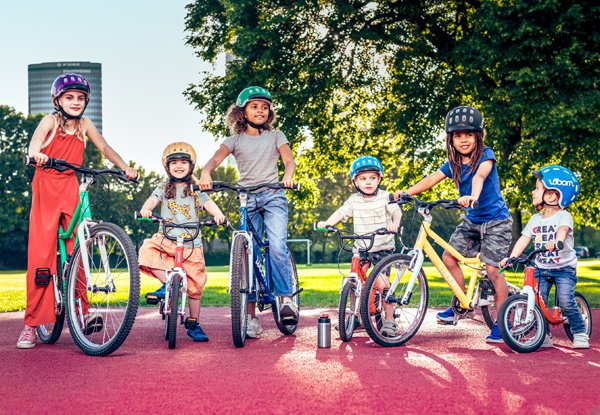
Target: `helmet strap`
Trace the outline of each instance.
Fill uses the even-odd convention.
[[[259,134],[262,134],[265,128],[264,127],[266,123],[267,122],[265,122],[261,124],[256,124],[245,118],[246,122],[252,127],[258,130]]]
[[[542,196],[542,202],[536,206],[536,208],[539,212],[540,211],[546,206],[555,207],[560,205],[558,203],[552,204],[548,203],[545,201],[545,197],[547,190],[548,189],[544,189],[544,192]]]
[[[380,187],[381,179],[377,187],[373,193],[367,193],[363,191],[355,184],[354,179],[352,182],[356,190],[360,193],[365,196],[374,196],[376,195]]]
[[[192,174],[191,171],[189,174],[184,177],[181,178],[177,178],[169,174],[169,177],[172,182],[177,183],[187,182],[190,178]]]
[[[77,116],[75,116],[68,114],[58,102],[58,97],[57,100],[57,104],[59,112],[68,120],[81,119],[88,105],[89,101],[86,101],[84,108],[81,113]]]

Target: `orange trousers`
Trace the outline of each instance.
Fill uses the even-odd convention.
[[[33,326],[51,323],[55,321],[55,303],[54,290],[52,284],[41,286],[35,284],[35,273],[37,268],[49,268],[52,274],[56,274],[57,260],[58,233],[59,223],[66,230],[79,201],[78,179],[74,174],[53,174],[37,170],[32,183],[32,202],[30,216],[28,251],[27,286],[27,302],[24,321],[26,325]],[[73,251],[74,239],[66,240],[67,254]]]

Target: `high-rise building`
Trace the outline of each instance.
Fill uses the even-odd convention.
[[[50,95],[51,86],[56,77],[65,73],[69,73],[74,72],[82,75],[88,80],[91,90],[91,98],[83,116],[90,118],[101,134],[102,132],[102,72],[100,63],[84,62],[47,62],[49,63],[32,64],[28,65],[29,103],[29,113],[32,114],[42,113],[47,114],[55,111]]]

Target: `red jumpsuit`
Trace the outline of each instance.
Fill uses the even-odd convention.
[[[67,228],[79,201],[78,180],[73,171],[58,172],[52,169],[44,169],[37,167],[32,184],[32,202],[30,214],[27,279],[27,303],[24,321],[26,325],[31,326],[51,323],[55,321],[55,303],[54,292],[52,284],[41,286],[35,285],[35,273],[37,268],[50,268],[52,274],[56,274],[57,260],[57,248],[59,220],[64,230]],[[85,142],[74,134],[62,132],[60,128],[56,128],[42,146],[41,152],[53,158],[61,159],[76,165],[82,165],[85,146]],[[75,239],[67,240],[67,252],[71,253]]]

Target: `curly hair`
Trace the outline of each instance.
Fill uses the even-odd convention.
[[[245,115],[245,111],[244,107],[238,107],[234,102],[228,109],[226,114],[226,118],[225,122],[229,130],[232,135],[241,133],[245,131],[248,125],[248,123]],[[270,109],[268,118],[264,125],[264,129],[270,131],[277,118],[275,111]]]
[[[446,133],[446,144],[447,156],[455,185],[458,189],[461,181],[462,167],[462,154],[456,150],[453,143],[453,133]],[[485,131],[481,132],[477,131],[475,134],[475,148],[470,155],[470,159],[468,165],[468,172],[476,172],[483,155],[484,145]]]

